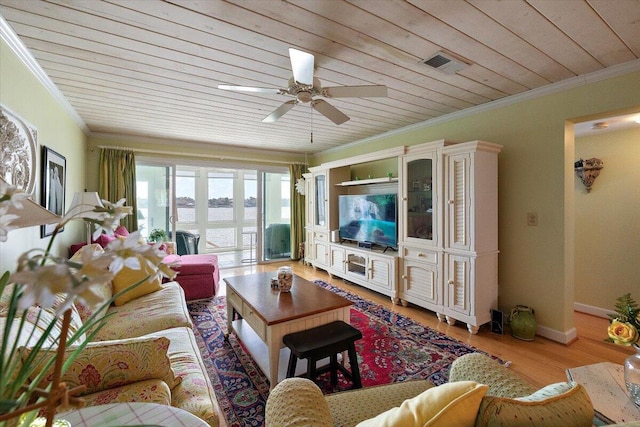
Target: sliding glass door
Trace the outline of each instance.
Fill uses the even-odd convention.
[[[290,258],[290,181],[288,171],[282,167],[265,170],[232,168],[207,165],[153,165],[153,160],[139,159],[137,166],[139,221],[144,236],[148,236],[153,229],[160,228],[166,231],[173,241],[184,232],[191,233],[197,237],[197,253],[216,253],[225,257],[225,266],[236,266],[259,262]]]
[[[262,259],[266,261],[288,259],[291,255],[291,250],[290,223],[291,219],[290,208],[290,178],[288,173],[280,173],[264,172],[262,175],[263,180],[262,185],[263,193],[262,204],[263,208],[261,213],[262,223]]]
[[[139,229],[142,236],[148,237],[151,232],[156,229],[164,230],[168,237],[174,230],[174,216],[172,212],[173,190],[173,166],[136,165],[136,170],[137,184],[136,188],[138,212],[137,211]]]

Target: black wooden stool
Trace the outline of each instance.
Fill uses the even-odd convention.
[[[342,371],[344,375],[352,381],[354,389],[362,387],[355,347],[355,341],[362,339],[362,333],[357,329],[342,321],[335,321],[330,323],[302,331],[289,334],[283,337],[283,342],[291,351],[287,373],[287,378],[295,376],[297,359],[308,359],[307,375],[309,379],[315,380],[317,376],[330,369],[331,375],[331,383],[334,387],[337,383],[337,370]],[[350,373],[342,364],[338,363],[337,354],[347,350],[351,367]],[[330,357],[330,365],[316,370],[316,362],[327,357]]]

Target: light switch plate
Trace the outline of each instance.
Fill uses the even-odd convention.
[[[527,225],[530,226],[537,226],[538,224],[538,216],[536,212],[531,212],[527,213]]]

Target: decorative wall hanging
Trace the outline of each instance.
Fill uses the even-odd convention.
[[[35,187],[36,169],[37,130],[2,104],[0,106],[0,177],[10,184],[22,189],[26,193],[33,193]]]
[[[305,195],[305,180],[303,176],[302,178],[298,178],[295,184],[295,188],[297,192],[301,195]]]
[[[41,205],[45,207],[54,214],[61,216],[64,214],[65,205],[66,181],[66,160],[63,156],[47,147],[43,147],[42,172],[42,178]],[[45,237],[52,234],[56,224],[43,225],[41,229],[41,237]]]
[[[592,158],[585,160],[581,159],[574,163],[574,168],[578,177],[580,178],[586,189],[589,193],[591,190],[591,188],[595,180],[599,175],[601,170],[604,166],[603,161],[597,158]]]

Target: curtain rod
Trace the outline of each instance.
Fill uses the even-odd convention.
[[[244,157],[207,154],[197,154],[197,157],[202,157],[219,160],[251,161],[261,163],[286,164],[284,165],[295,164],[301,164],[305,166],[306,162],[296,161],[284,161],[260,159],[256,159]],[[174,156],[179,153],[169,151],[150,149],[126,147],[120,146],[98,145],[95,147],[102,149],[113,149],[151,154],[160,154]]]

